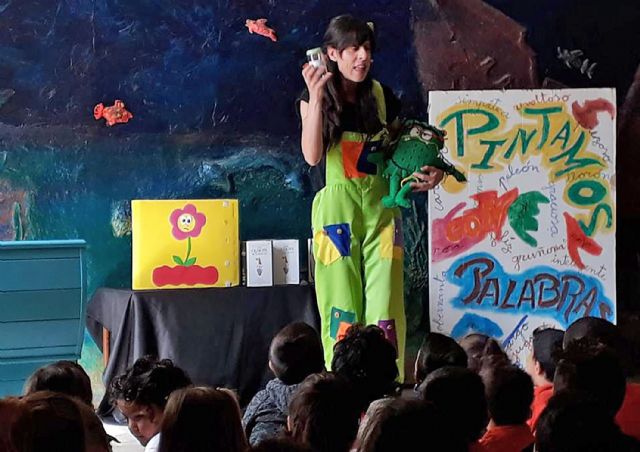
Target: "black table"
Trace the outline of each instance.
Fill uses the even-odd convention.
[[[103,328],[110,332],[107,344],[111,353],[102,379],[107,387],[114,377],[121,374],[139,358],[148,354],[169,359],[187,371],[194,383],[233,388],[238,391],[243,406],[273,377],[268,368],[268,348],[275,333],[285,325],[294,321],[303,321],[319,329],[319,319],[313,285],[258,288],[236,287],[232,288],[137,291],[103,288],[97,290],[87,306],[87,328],[97,344],[102,345]],[[100,414],[107,414],[111,409],[105,396],[99,408]]]

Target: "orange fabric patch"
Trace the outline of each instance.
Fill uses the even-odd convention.
[[[352,324],[347,322],[340,322],[339,327],[337,334],[337,341],[339,341],[343,339],[346,335],[347,330],[352,326]]]
[[[357,167],[358,161],[364,147],[364,142],[342,141],[341,146],[344,172],[346,178],[361,178],[368,175],[359,171]]]

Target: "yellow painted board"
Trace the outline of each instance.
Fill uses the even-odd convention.
[[[133,290],[221,287],[235,286],[239,284],[239,228],[238,201],[231,199],[217,199],[213,200],[132,200],[132,286]]]

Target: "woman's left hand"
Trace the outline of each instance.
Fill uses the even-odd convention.
[[[430,166],[423,166],[419,172],[414,172],[413,175],[420,182],[412,182],[411,186],[414,192],[424,192],[434,188],[436,186],[441,182],[444,176],[444,171],[440,169]]]

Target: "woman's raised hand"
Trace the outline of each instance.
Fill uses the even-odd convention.
[[[326,71],[325,67],[322,66],[318,68],[308,63],[303,66],[302,75],[309,91],[309,101],[321,102],[323,98],[324,88],[329,79],[334,75],[330,72]]]

